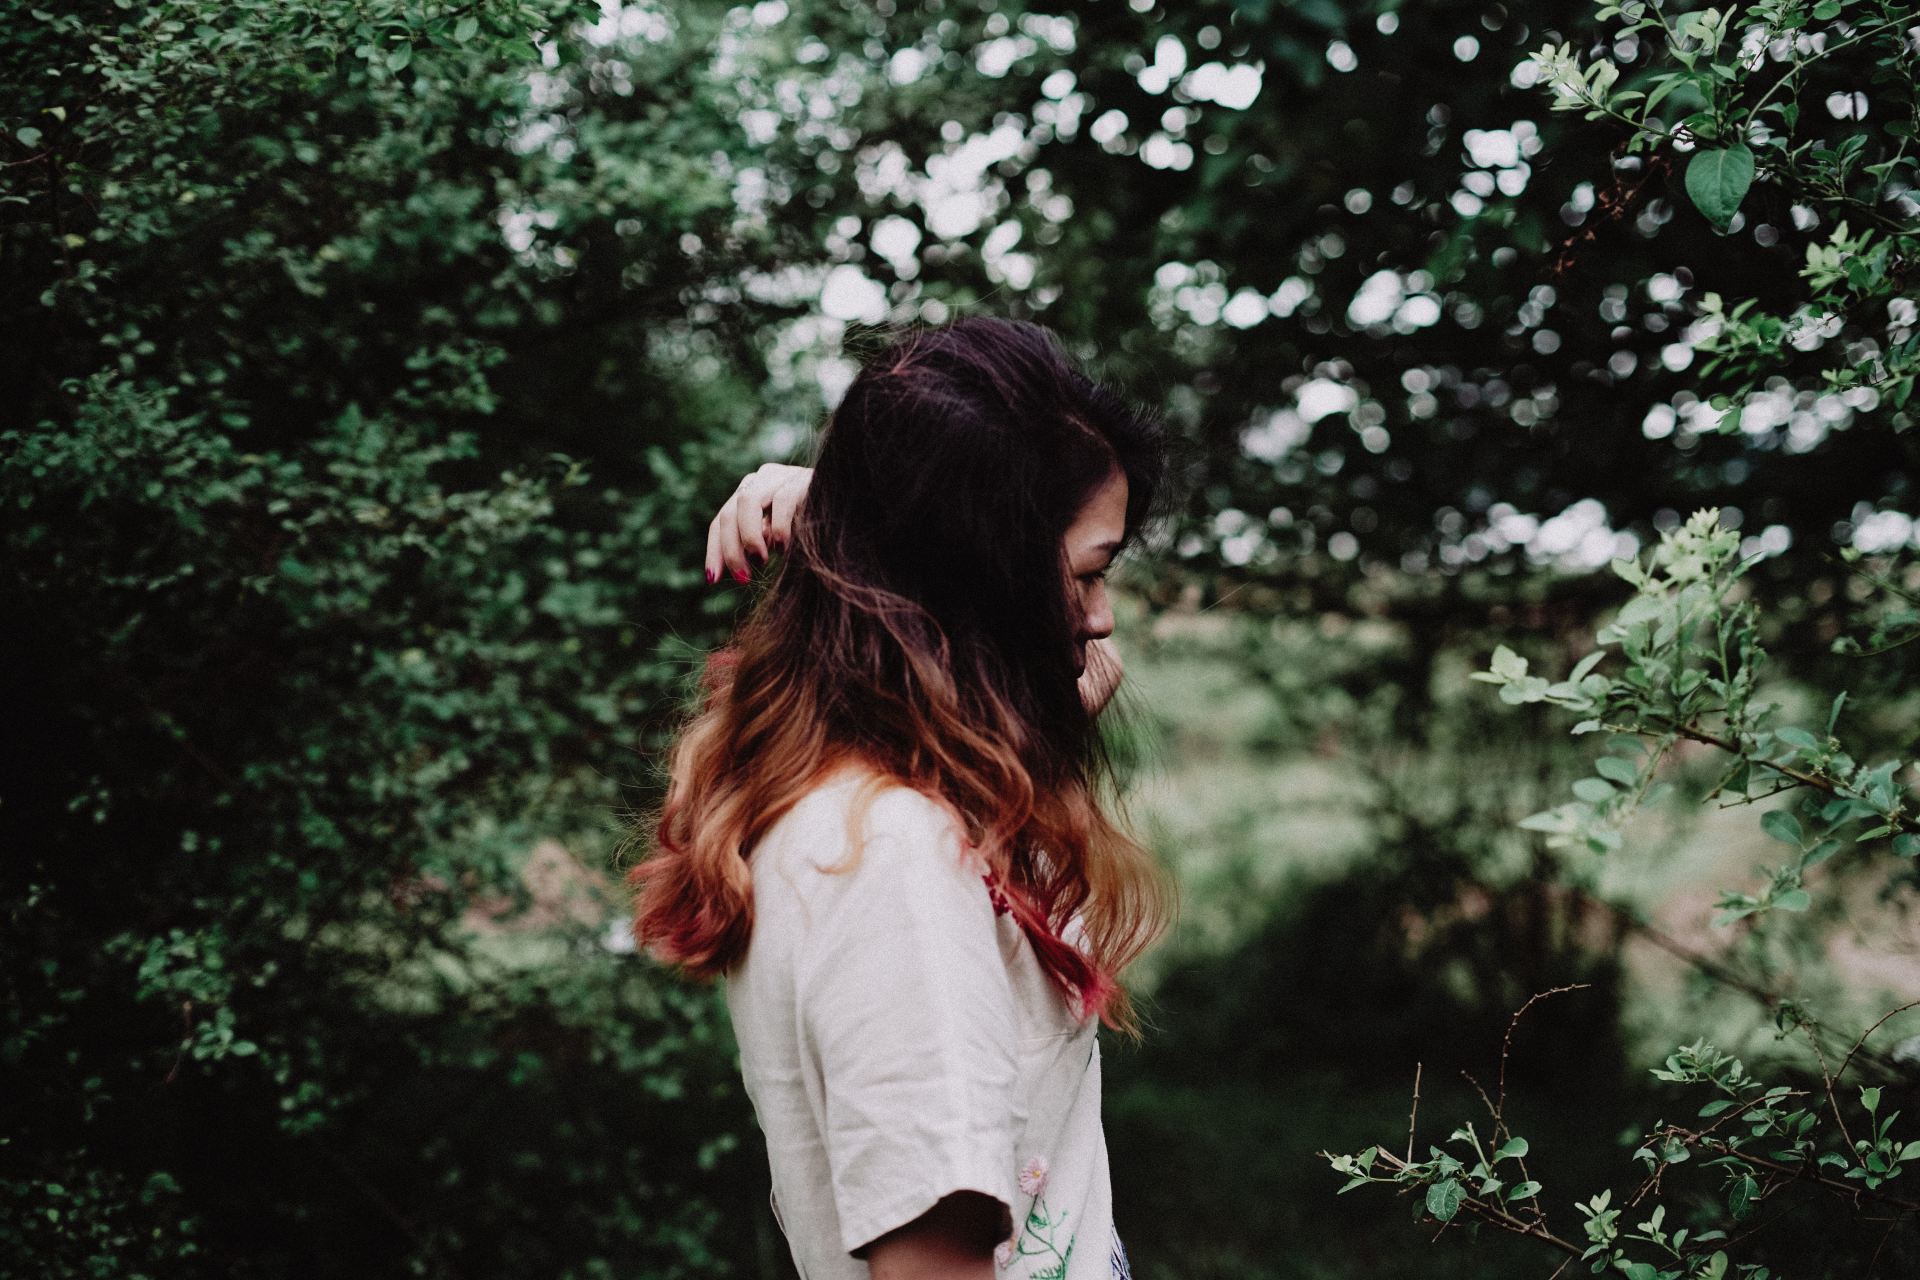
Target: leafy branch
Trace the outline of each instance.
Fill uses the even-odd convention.
[[[1792,1185],[1808,1185],[1857,1203],[1869,1202],[1895,1211],[1894,1224],[1920,1217],[1920,1203],[1885,1186],[1920,1165],[1920,1140],[1901,1141],[1893,1133],[1899,1112],[1881,1113],[1881,1089],[1863,1086],[1856,1092],[1866,1137],[1851,1138],[1835,1090],[1855,1055],[1830,1072],[1821,1058],[1821,1075],[1840,1142],[1821,1149],[1822,1118],[1805,1091],[1757,1079],[1740,1060],[1703,1041],[1675,1050],[1651,1075],[1664,1082],[1705,1088],[1714,1095],[1697,1108],[1698,1125],[1655,1122],[1632,1156],[1647,1168],[1640,1185],[1618,1205],[1610,1188],[1577,1203],[1585,1245],[1554,1232],[1540,1203],[1542,1186],[1523,1171],[1530,1143],[1518,1135],[1505,1137],[1504,1094],[1487,1104],[1494,1120],[1491,1141],[1484,1141],[1471,1123],[1459,1127],[1423,1161],[1396,1156],[1378,1144],[1351,1155],[1321,1152],[1334,1171],[1347,1177],[1340,1193],[1369,1185],[1391,1186],[1402,1193],[1417,1193],[1415,1217],[1448,1225],[1463,1219],[1526,1238],[1588,1265],[1595,1274],[1612,1269],[1634,1280],[1722,1280],[1736,1272],[1750,1280],[1768,1280],[1766,1266],[1734,1262],[1727,1251],[1745,1238],[1760,1208]],[[1697,1162],[1717,1177],[1724,1216],[1720,1226],[1667,1228],[1667,1204],[1649,1202],[1673,1171]],[[1514,1015],[1501,1051],[1502,1078],[1518,1019],[1538,1000],[1572,987],[1537,994]],[[1895,1014],[1919,1006],[1917,1002],[1889,1012],[1859,1037],[1855,1051]],[[1509,1184],[1501,1166],[1511,1160],[1523,1179]],[[1622,1216],[1647,1204],[1645,1219],[1626,1225]]]
[[[1761,814],[1761,829],[1794,853],[1789,863],[1766,870],[1769,885],[1761,894],[1723,894],[1720,924],[1773,910],[1805,911],[1811,903],[1805,876],[1845,848],[1891,838],[1892,852],[1908,859],[1920,854],[1920,808],[1899,782],[1913,762],[1896,758],[1867,765],[1850,755],[1836,732],[1848,695],[1835,696],[1822,730],[1773,723],[1779,707],[1754,703],[1756,674],[1765,662],[1754,604],[1745,599],[1738,580],[1751,565],[1738,557],[1738,534],[1720,527],[1717,511],[1706,509],[1665,535],[1647,565],[1621,560],[1613,568],[1637,590],[1566,680],[1555,682],[1530,673],[1528,661],[1502,645],[1477,680],[1496,685],[1508,704],[1548,703],[1581,715],[1573,733],[1608,732],[1609,751],[1594,762],[1596,775],[1573,783],[1574,800],[1522,820],[1521,827],[1543,833],[1555,847],[1583,846],[1600,854],[1619,848],[1623,822],[1665,789],[1654,777],[1676,740],[1712,746],[1732,759],[1709,797],[1731,797],[1732,804],[1749,804],[1785,793],[1798,793],[1796,802]],[[1598,669],[1616,648],[1626,665],[1616,676]]]
[[[1695,343],[1705,356],[1700,376],[1725,381],[1719,408],[1741,401],[1787,361],[1825,348],[1834,353],[1820,373],[1831,390],[1868,386],[1895,409],[1907,404],[1920,377],[1920,342],[1911,305],[1909,277],[1920,252],[1920,209],[1908,194],[1920,179],[1920,159],[1909,151],[1920,130],[1920,58],[1908,44],[1911,8],[1873,0],[1770,0],[1684,12],[1661,0],[1609,1],[1596,6],[1596,56],[1585,62],[1570,42],[1547,43],[1528,58],[1533,78],[1553,96],[1553,108],[1624,127],[1628,155],[1685,156],[1683,188],[1692,206],[1723,234],[1739,230],[1743,206],[1756,186],[1770,186],[1794,204],[1791,231],[1833,226],[1825,240],[1809,239],[1801,272],[1808,297],[1790,314],[1774,314],[1750,299],[1730,305],[1716,293],[1705,294]],[[1862,87],[1840,91],[1841,108],[1803,116],[1800,99],[1816,67],[1830,81],[1845,77]],[[1872,84],[1876,123],[1868,123],[1867,85]],[[1738,415],[1726,415],[1721,429],[1734,430]]]

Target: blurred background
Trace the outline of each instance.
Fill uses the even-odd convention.
[[[1342,1185],[1320,1153],[1438,1145],[1500,1082],[1559,1235],[1584,1243],[1574,1201],[1638,1184],[1641,1136],[1700,1103],[1648,1071],[1701,1037],[1800,1087],[1822,1070],[1781,1009],[1807,1009],[1854,1034],[1920,990],[1913,861],[1875,843],[1825,865],[1819,901],[1762,927],[1712,924],[1718,891],[1751,885],[1782,848],[1722,796],[1712,748],[1683,742],[1616,848],[1560,847],[1519,821],[1561,802],[1594,753],[1553,707],[1508,704],[1468,677],[1504,644],[1559,679],[1634,590],[1608,569],[1710,506],[1753,564],[1742,587],[1772,657],[1760,678],[1787,718],[1818,725],[1843,687],[1849,748],[1860,761],[1910,755],[1920,714],[1909,649],[1836,654],[1859,623],[1902,625],[1841,552],[1914,591],[1916,409],[1884,382],[1822,378],[1832,352],[1912,353],[1912,8],[1880,3],[1748,6],[1828,33],[1742,46],[1755,74],[1878,32],[1773,97],[1816,118],[1836,167],[1857,135],[1891,158],[1854,229],[1886,225],[1871,314],[1842,313],[1809,345],[1780,341],[1730,414],[1716,407],[1709,294],[1787,316],[1807,300],[1806,251],[1835,230],[1828,192],[1764,184],[1716,227],[1680,161],[1604,113],[1555,110],[1538,48],[1658,70],[1672,60],[1610,6],[1342,0],[769,1],[51,0],[0,16],[0,724],[1,1272],[24,1276],[783,1277],[789,1268],[716,991],[682,984],[633,953],[614,847],[659,792],[659,755],[701,662],[753,591],[702,583],[705,522],[746,469],[805,457],[867,343],[886,326],[985,313],[1038,320],[1168,421],[1183,444],[1180,510],[1122,576],[1126,713],[1116,728],[1137,822],[1183,886],[1181,924],[1136,975],[1154,1026],[1141,1046],[1107,1043],[1107,1116],[1120,1227],[1142,1278],[1549,1276],[1565,1259],[1536,1240],[1419,1221],[1422,1195]],[[1832,1199],[1741,1225],[1747,1262],[1803,1277],[1913,1274],[1914,1207]],[[1870,1077],[1914,1110],[1920,1021],[1906,1013],[1876,1032]],[[1727,1226],[1709,1170],[1670,1213]]]

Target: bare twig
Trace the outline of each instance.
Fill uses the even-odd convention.
[[[1810,1028],[1806,1028],[1808,1038],[1820,1067],[1824,1090],[1835,1121],[1841,1133],[1847,1152],[1851,1154],[1855,1151],[1854,1142],[1845,1121],[1834,1091],[1836,1076],[1829,1070],[1824,1051],[1819,1043],[1817,1034]]]
[[[1491,1118],[1498,1122],[1498,1115],[1491,1098],[1477,1079],[1469,1072],[1463,1069],[1460,1074],[1470,1083],[1479,1095]]]
[[[1899,1014],[1920,1006],[1920,1000],[1915,1000],[1897,1007],[1889,1011],[1878,1019],[1862,1033],[1833,1076],[1836,1081],[1843,1077],[1855,1056],[1861,1052],[1866,1042],[1882,1025]]]
[[[1415,1125],[1420,1097],[1421,1072],[1423,1064],[1417,1062],[1408,1130],[1406,1163],[1411,1164],[1413,1160],[1415,1133]]]
[[[1506,1074],[1514,1032],[1521,1018],[1538,1002],[1558,994],[1590,988],[1592,983],[1576,983],[1551,988],[1532,995],[1511,1018],[1504,1037],[1500,1058],[1494,1119],[1496,1142],[1500,1133],[1506,1130],[1504,1118],[1504,1106],[1506,1095]]]
[[[1642,920],[1618,904],[1575,888],[1577,900],[1594,905],[1612,914],[1624,927],[1680,960],[1702,975],[1722,985],[1747,995],[1768,1010],[1777,1010],[1788,1002],[1786,998],[1752,981],[1713,957],[1692,948],[1654,926]],[[1825,1034],[1840,1037],[1839,1044],[1846,1043],[1843,1034],[1816,1019],[1799,1014],[1800,1022]],[[1885,1057],[1869,1049],[1863,1049],[1861,1054],[1889,1073],[1898,1072],[1897,1066]]]
[[[1888,1223],[1887,1229],[1883,1234],[1869,1262],[1865,1275],[1870,1279],[1876,1270],[1879,1259],[1894,1231],[1903,1219],[1896,1217]]]

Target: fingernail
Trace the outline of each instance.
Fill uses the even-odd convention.
[[[710,567],[704,569],[705,582],[709,585],[714,584],[717,580],[717,574],[715,570]]]
[[[738,582],[743,583],[747,583],[750,579],[750,573],[745,569],[736,569],[733,575]]]

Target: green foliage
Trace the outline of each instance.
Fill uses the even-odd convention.
[[[1669,753],[1682,741],[1705,744],[1728,756],[1728,767],[1706,796],[1725,805],[1746,805],[1787,793],[1794,801],[1761,814],[1760,829],[1792,855],[1780,866],[1762,866],[1762,890],[1721,893],[1715,924],[1758,926],[1770,912],[1806,913],[1814,904],[1815,871],[1846,850],[1863,860],[1884,849],[1894,855],[1889,881],[1912,881],[1909,859],[1920,853],[1920,806],[1899,779],[1914,775],[1910,759],[1857,762],[1837,734],[1848,694],[1837,694],[1819,731],[1778,722],[1779,705],[1755,703],[1756,674],[1764,663],[1756,606],[1741,594],[1738,540],[1709,509],[1667,534],[1645,565],[1622,560],[1614,568],[1637,592],[1596,636],[1601,645],[1560,682],[1531,675],[1528,661],[1502,645],[1475,679],[1498,686],[1504,703],[1556,705],[1580,717],[1573,733],[1607,732],[1610,752],[1594,761],[1594,775],[1573,783],[1574,800],[1525,819],[1520,826],[1545,834],[1548,844],[1605,854],[1622,847],[1624,822],[1667,784],[1654,781]],[[1708,1086],[1723,1096],[1700,1107],[1703,1129],[1656,1122],[1635,1152],[1649,1176],[1630,1201],[1637,1207],[1673,1167],[1696,1159],[1719,1175],[1726,1216],[1713,1230],[1663,1231],[1664,1205],[1633,1231],[1623,1229],[1605,1191],[1580,1206],[1589,1243],[1580,1258],[1651,1280],[1727,1275],[1732,1232],[1770,1198],[1803,1184],[1848,1196],[1857,1181],[1901,1215],[1920,1213],[1920,1202],[1880,1190],[1920,1156],[1920,1142],[1894,1134],[1894,1114],[1880,1116],[1880,1088],[1860,1087],[1861,1118],[1851,1128],[1837,1097],[1842,1081],[1873,1028],[1859,1038],[1832,1069],[1820,1048],[1827,1029],[1798,1005],[1776,1007],[1782,1033],[1803,1031],[1819,1064],[1823,1096],[1754,1079],[1739,1060],[1701,1042],[1680,1050],[1651,1072],[1657,1081]],[[1436,1197],[1436,1188],[1456,1186],[1462,1161],[1436,1148],[1428,1162],[1389,1161],[1378,1174],[1354,1157],[1330,1157],[1352,1186],[1371,1181],[1426,1187],[1430,1216],[1446,1222],[1462,1209],[1507,1231],[1567,1249],[1539,1211],[1523,1221],[1510,1214],[1484,1156],[1471,1175],[1482,1182],[1469,1198]],[[1769,1269],[1759,1261],[1736,1263],[1740,1275],[1763,1276]],[[1628,1256],[1635,1243],[1657,1249],[1653,1262]],[[1603,670],[1614,647],[1625,664],[1615,675]]]
[[[1607,1189],[1574,1206],[1580,1215],[1585,1246],[1554,1234],[1539,1200],[1542,1187],[1526,1174],[1527,1139],[1512,1136],[1491,1152],[1470,1123],[1448,1138],[1461,1155],[1433,1146],[1426,1161],[1405,1160],[1377,1147],[1327,1158],[1334,1171],[1348,1177],[1340,1191],[1375,1184],[1422,1191],[1425,1217],[1444,1224],[1461,1217],[1546,1244],[1585,1264],[1596,1274],[1614,1270],[1635,1280],[1717,1280],[1732,1273],[1760,1280],[1771,1273],[1765,1264],[1736,1262],[1728,1252],[1748,1234],[1739,1230],[1775,1198],[1803,1182],[1848,1197],[1852,1180],[1896,1212],[1913,1213],[1920,1204],[1879,1189],[1899,1176],[1909,1161],[1920,1167],[1920,1141],[1901,1142],[1890,1133],[1898,1113],[1880,1117],[1880,1089],[1860,1088],[1856,1120],[1868,1136],[1852,1141],[1830,1078],[1824,1100],[1786,1085],[1770,1085],[1749,1075],[1741,1061],[1703,1042],[1680,1048],[1650,1074],[1658,1081],[1704,1087],[1716,1095],[1698,1108],[1699,1127],[1657,1121],[1632,1154],[1646,1168],[1645,1180],[1618,1206]],[[1648,1201],[1657,1192],[1680,1204],[1676,1186],[1689,1165],[1718,1189],[1711,1214],[1694,1213],[1695,1226],[1667,1227],[1668,1202]],[[1645,1220],[1622,1219],[1630,1208]],[[1494,1130],[1504,1130],[1496,1107]],[[1513,1162],[1503,1178],[1502,1162]]]
[[[1597,636],[1603,646],[1618,645],[1626,664],[1616,677],[1600,672],[1605,647],[1584,658],[1567,680],[1553,683],[1527,673],[1527,661],[1503,646],[1496,650],[1490,670],[1473,677],[1499,686],[1503,702],[1549,702],[1582,716],[1573,733],[1610,732],[1616,752],[1595,761],[1596,776],[1574,783],[1575,800],[1522,822],[1562,846],[1581,842],[1598,854],[1620,847],[1622,823],[1655,793],[1654,774],[1677,741],[1688,740],[1718,748],[1733,759],[1710,795],[1740,805],[1790,792],[1799,800],[1798,809],[1771,809],[1761,817],[1762,829],[1797,855],[1791,863],[1768,873],[1765,895],[1726,894],[1718,922],[1725,924],[1774,908],[1805,912],[1811,900],[1803,885],[1806,874],[1848,847],[1889,841],[1896,855],[1920,854],[1920,807],[1896,780],[1912,768],[1909,760],[1856,761],[1835,733],[1848,695],[1836,695],[1822,731],[1776,723],[1778,705],[1754,706],[1755,677],[1766,657],[1759,640],[1755,605],[1737,594],[1742,571],[1737,536],[1721,528],[1717,511],[1702,511],[1663,539],[1646,568],[1627,560],[1614,567],[1638,592]]]
[[[1698,213],[1723,232],[1737,230],[1758,186],[1780,189],[1811,224],[1837,220],[1829,239],[1809,245],[1793,310],[1773,313],[1750,298],[1730,310],[1711,292],[1701,300],[1709,354],[1698,375],[1719,404],[1808,376],[1802,353],[1814,353],[1826,388],[1871,387],[1898,407],[1912,392],[1913,333],[1905,278],[1920,238],[1911,195],[1916,77],[1903,6],[1789,1],[1685,12],[1651,1],[1597,8],[1601,55],[1583,63],[1568,43],[1546,45],[1529,63],[1560,109],[1625,126],[1624,150],[1660,160],[1688,152],[1683,187]],[[1779,703],[1760,700],[1772,622],[1749,576],[1763,560],[1711,506],[1667,529],[1646,561],[1617,559],[1612,567],[1634,592],[1594,634],[1595,646],[1560,680],[1533,673],[1531,660],[1502,643],[1473,679],[1496,686],[1505,705],[1554,707],[1574,716],[1573,735],[1603,734],[1604,748],[1566,802],[1519,822],[1551,848],[1601,858],[1623,849],[1632,817],[1672,792],[1673,757],[1683,748],[1719,752],[1723,768],[1700,799],[1730,808],[1788,797],[1760,814],[1758,828],[1787,860],[1759,866],[1759,889],[1721,892],[1714,923],[1755,940],[1787,919],[1816,913],[1820,888],[1840,892],[1869,871],[1885,881],[1884,902],[1915,880],[1910,859],[1920,853],[1920,806],[1909,732],[1895,753],[1872,756],[1841,736],[1843,716],[1874,719],[1875,701],[1835,692],[1820,721],[1793,723]],[[1833,1197],[1802,1217],[1832,1223],[1865,1197],[1892,1214],[1889,1236],[1920,1214],[1920,1202],[1891,1188],[1920,1150],[1881,1110],[1881,1085],[1859,1085],[1855,1108],[1841,1102],[1856,1061],[1899,1079],[1897,1064],[1862,1054],[1872,1033],[1912,1005],[1895,1008],[1857,1037],[1841,1035],[1800,1001],[1765,994],[1782,1038],[1803,1036],[1817,1070],[1817,1088],[1769,1082],[1704,1040],[1672,1053],[1653,1079],[1713,1091],[1692,1125],[1658,1121],[1643,1130],[1633,1155],[1647,1170],[1640,1187],[1616,1203],[1611,1188],[1576,1203],[1585,1243],[1556,1234],[1532,1180],[1528,1205],[1517,1213],[1501,1194],[1504,1182],[1470,1126],[1418,1163],[1374,1149],[1328,1158],[1349,1189],[1374,1182],[1422,1192],[1428,1218],[1490,1225],[1632,1280],[1770,1277],[1774,1263],[1756,1224],[1798,1194]],[[1912,637],[1911,597],[1902,567],[1867,568],[1859,548],[1844,548],[1839,562],[1859,571],[1865,638],[1835,641],[1840,654],[1889,654]],[[1807,123],[1842,50],[1853,55],[1827,127]],[[1857,124],[1867,115],[1861,81],[1894,111],[1886,126]],[[1677,1190],[1690,1176],[1708,1178],[1716,1194],[1710,1207]],[[1505,1089],[1489,1106],[1496,1137],[1505,1134]],[[1687,1226],[1668,1227],[1669,1206],[1686,1213]]]
[[[1,246],[10,402],[0,432],[6,730],[4,960],[7,1155],[0,1181],[0,1272],[37,1275],[710,1274],[754,1259],[754,1237],[715,1226],[765,1215],[748,1116],[712,993],[684,994],[606,944],[621,910],[606,853],[619,812],[654,786],[631,752],[657,742],[719,611],[701,598],[698,513],[753,452],[744,424],[766,369],[675,297],[689,237],[713,241],[715,287],[761,253],[765,237],[725,243],[734,205],[708,143],[738,138],[725,85],[689,82],[673,129],[648,142],[644,118],[580,113],[590,145],[570,157],[523,143],[541,117],[532,72],[556,92],[599,55],[575,30],[596,4],[122,3],[19,10],[0,37],[8,152]],[[514,916],[535,903],[521,871],[537,841],[551,838],[582,905],[538,934]],[[648,285],[622,300],[576,290],[560,265],[599,252]],[[654,45],[647,74],[705,61],[695,14],[684,38]],[[630,220],[653,231],[616,249],[611,226]]]
[[[1894,407],[1905,406],[1920,375],[1910,279],[1920,244],[1911,192],[1920,176],[1920,155],[1909,154],[1920,135],[1920,79],[1910,45],[1911,7],[1893,0],[1769,0],[1687,12],[1669,0],[1600,3],[1594,19],[1614,36],[1610,51],[1584,64],[1566,42],[1535,53],[1531,66],[1554,95],[1554,108],[1625,125],[1627,150],[1663,159],[1685,154],[1685,191],[1697,211],[1723,233],[1730,231],[1757,182],[1789,200],[1794,223],[1838,220],[1827,239],[1806,245],[1801,304],[1788,314],[1772,311],[1755,299],[1704,295],[1701,313],[1712,326],[1700,375],[1735,403],[1802,353],[1813,353],[1828,388],[1871,386]],[[1634,74],[1627,70],[1645,42],[1655,49]],[[1739,414],[1729,414],[1722,429],[1735,430]]]

